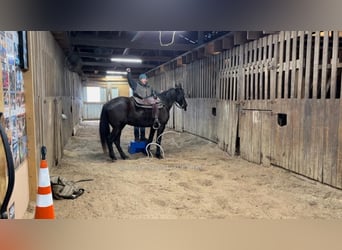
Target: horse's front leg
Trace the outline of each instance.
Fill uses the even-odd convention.
[[[149,136],[147,141],[146,146],[150,144],[153,140],[154,135],[155,133],[155,129],[153,129],[152,125],[150,128]],[[147,148],[145,148],[145,151],[143,153],[146,155],[151,155],[150,146]],[[147,149],[147,153],[146,151]]]
[[[156,130],[151,126],[150,129],[150,131],[148,139],[147,144],[151,143],[153,140],[154,135]]]
[[[161,124],[157,132],[157,138],[156,143],[160,146],[157,146],[156,152],[156,156],[157,158],[162,159],[163,157],[163,155],[161,155],[161,142],[162,138],[161,134],[163,133],[165,128],[165,124]]]

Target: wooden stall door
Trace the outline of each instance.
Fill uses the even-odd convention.
[[[271,112],[263,110],[242,110],[240,113],[239,134],[240,136],[240,153],[242,158],[254,163],[268,165],[270,157],[270,122]]]
[[[294,100],[290,102],[282,101],[278,101],[272,105],[272,118],[271,122],[272,130],[271,142],[272,146],[271,153],[271,164],[281,167],[319,181],[325,181],[331,177],[330,173],[331,167],[336,166],[338,119],[338,105],[335,104],[331,106],[327,105],[325,100],[312,100]],[[325,119],[327,113],[332,119]],[[334,184],[327,181],[328,184]]]
[[[259,164],[261,163],[261,136],[262,126],[261,119],[259,111],[243,110],[242,109],[240,117],[240,141],[241,157],[251,162]]]

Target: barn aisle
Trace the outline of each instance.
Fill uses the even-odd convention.
[[[274,219],[305,218],[342,218],[342,191],[316,182],[276,167],[266,167],[250,163],[237,157],[231,157],[219,149],[216,144],[187,133],[181,133],[170,131],[164,135],[162,144],[165,152],[165,159],[161,160],[147,157],[141,153],[130,155],[130,160],[123,160],[119,159],[115,162],[109,161],[109,157],[103,154],[98,135],[98,121],[82,122],[80,129],[75,136],[71,138],[64,151],[64,155],[59,166],[50,168],[50,176],[61,176],[74,181],[91,178],[93,181],[79,183],[85,190],[85,194],[74,200],[54,200],[56,219],[87,219],[95,218],[138,219],[146,218],[155,219],[186,219],[259,218]],[[133,137],[133,129],[127,126],[123,131],[122,140],[122,146],[126,153],[129,142]]]

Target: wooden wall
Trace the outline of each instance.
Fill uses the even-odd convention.
[[[68,69],[66,60],[62,51],[54,39],[50,32],[35,32],[28,32],[29,56],[29,65],[30,69],[25,78],[25,84],[32,85],[32,97],[28,97],[33,106],[32,111],[32,119],[34,119],[34,131],[33,129],[35,143],[34,147],[35,157],[39,163],[40,155],[40,149],[43,144],[47,147],[47,156],[48,162],[51,167],[57,165],[62,156],[63,149],[68,140],[72,135],[76,126],[79,124],[81,117],[82,95],[81,80],[77,73],[73,73]],[[66,115],[67,119],[62,119],[62,114]]]
[[[205,53],[200,56],[187,56],[183,65],[163,66],[163,70],[157,71],[153,79],[154,86],[166,86],[171,84],[178,72],[182,70],[183,84],[188,97],[188,111],[176,116],[183,121],[184,130],[217,142],[218,146],[232,155],[238,153],[246,160],[260,164],[280,166],[281,167],[335,187],[342,188],[342,120],[341,108],[342,40],[341,33],[337,31],[282,31],[251,41],[246,40],[244,44],[232,46],[215,56]],[[170,125],[175,128],[174,122]]]
[[[241,153],[242,157],[253,162],[279,166],[335,187],[342,188],[341,149],[342,142],[340,133],[341,121],[340,123],[341,72],[340,39],[339,32],[293,32],[287,31],[267,37],[248,44],[245,49],[246,54],[255,54],[254,58],[245,57],[244,76],[242,83],[240,121]]]
[[[50,32],[43,32],[29,31],[27,34],[28,70],[23,71],[25,101],[24,104],[25,109],[27,144],[27,159],[25,158],[15,170],[15,178],[16,180],[12,196],[9,204],[14,210],[15,218],[22,218],[27,208],[29,201],[35,201],[37,193],[38,173],[41,156],[40,150],[43,145],[47,147],[47,156],[49,167],[54,167],[61,159],[64,147],[80,120],[80,112],[82,103],[81,94],[81,82],[78,75],[69,71],[63,52],[57,44]],[[2,82],[0,82],[0,107],[4,109],[2,87]],[[4,180],[3,177],[3,167],[1,167],[0,174],[0,180]],[[4,161],[3,156],[3,151],[1,148],[0,157],[0,162]],[[14,77],[11,83],[15,87],[17,83]],[[66,115],[67,119],[62,119],[62,114]],[[18,112],[16,107],[12,113]],[[6,52],[12,54],[11,49]],[[12,44],[6,48],[12,48]]]

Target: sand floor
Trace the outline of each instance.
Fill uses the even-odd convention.
[[[342,218],[342,191],[319,183],[277,167],[267,167],[248,162],[236,156],[232,157],[218,148],[216,144],[185,132],[181,133],[170,130],[164,135],[162,144],[165,155],[165,159],[150,158],[141,153],[130,155],[127,150],[130,141],[133,137],[133,128],[126,125],[121,138],[121,143],[124,150],[131,158],[123,161],[115,150],[118,161],[110,162],[108,155],[103,154],[99,139],[97,121],[82,123],[76,135],[70,139],[64,150],[64,155],[59,166],[50,168],[50,176],[58,175],[74,181],[92,178],[93,181],[78,183],[86,190],[83,195],[73,200],[54,200],[56,219],[94,219],[101,218],[124,219],[197,219],[201,218],[210,219],[235,218],[270,219],[309,218]]]

